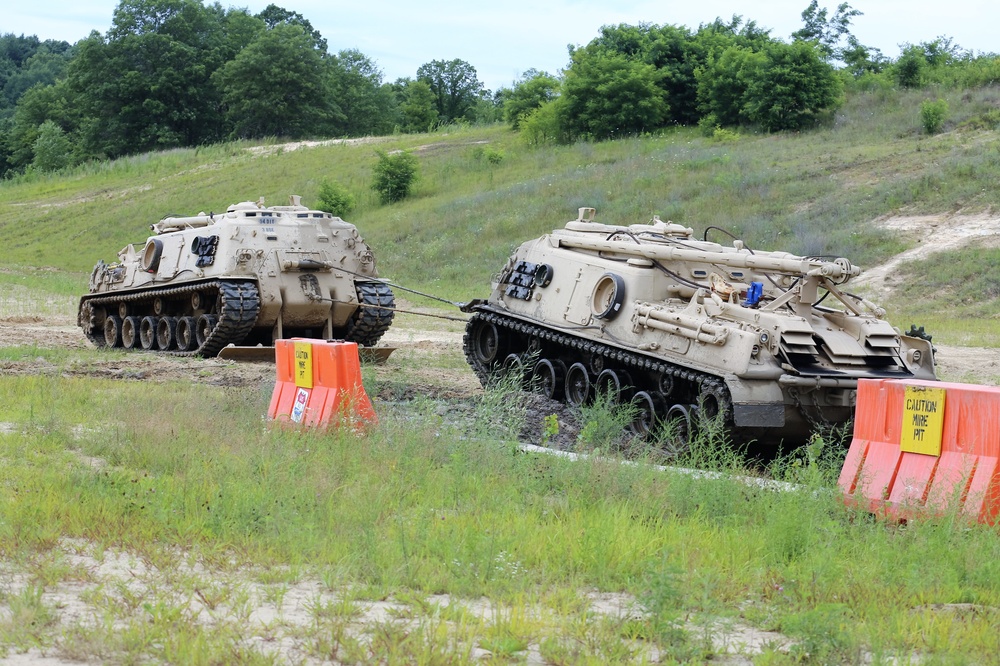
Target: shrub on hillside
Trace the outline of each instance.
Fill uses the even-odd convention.
[[[948,113],[948,105],[946,100],[938,99],[933,101],[929,100],[923,102],[921,106],[921,119],[924,130],[928,134],[935,134],[941,131],[943,125]]]
[[[355,206],[355,198],[347,188],[336,182],[323,180],[320,185],[318,197],[319,203],[319,207],[323,210],[342,218],[348,215]]]
[[[400,201],[409,195],[413,184],[417,177],[417,159],[410,152],[402,151],[390,154],[377,150],[378,160],[373,168],[374,181],[372,187],[378,194],[382,203],[392,203]]]
[[[502,149],[489,146],[478,146],[472,150],[473,159],[479,162],[485,162],[493,166],[499,166],[504,160],[506,156]]]

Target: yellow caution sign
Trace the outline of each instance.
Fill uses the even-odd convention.
[[[900,444],[900,451],[936,456],[940,456],[943,430],[946,392],[945,388],[932,388],[921,386],[906,386],[903,407],[903,417]]]
[[[302,388],[313,388],[312,342],[300,342],[296,341],[294,344],[295,374],[295,386]]]

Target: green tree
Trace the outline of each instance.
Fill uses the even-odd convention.
[[[471,109],[465,114],[464,118],[468,121],[483,124],[491,124],[503,121],[503,98],[502,92],[492,93],[484,88],[476,99]]]
[[[17,169],[25,169],[35,161],[35,146],[40,134],[41,127],[47,123],[53,123],[68,136],[74,133],[77,121],[74,104],[63,81],[53,85],[36,85],[25,93],[18,102],[6,136],[6,143],[8,168]],[[75,138],[68,138],[71,143],[75,143]]]
[[[792,38],[797,41],[804,41],[813,42],[826,60],[837,59],[842,59],[843,50],[839,45],[842,39],[850,36],[850,25],[854,17],[864,15],[858,10],[852,9],[847,2],[840,3],[833,16],[829,16],[827,8],[819,8],[817,0],[811,0],[810,4],[801,14],[804,25],[801,29],[792,33]]]
[[[527,113],[522,119],[520,125],[521,137],[529,146],[541,146],[560,143],[565,143],[569,140],[562,126],[562,119],[564,115],[561,111],[562,98],[556,98]]]
[[[435,95],[426,81],[406,79],[399,79],[393,86],[399,103],[400,121],[399,125],[401,131],[409,133],[427,132],[433,130],[439,119]]]
[[[848,38],[848,46],[841,51],[841,58],[845,64],[847,70],[853,77],[858,78],[868,73],[875,74],[882,72],[888,64],[888,60],[879,49],[863,45],[851,34]]]
[[[710,23],[701,25],[694,36],[694,49],[700,64],[704,64],[710,55],[717,56],[727,49],[734,46],[744,48],[754,52],[762,50],[766,45],[774,41],[770,36],[770,30],[761,28],[755,21],[745,21],[741,15],[733,15],[728,23],[719,18]]]
[[[927,62],[923,47],[912,45],[908,45],[903,48],[902,53],[894,64],[893,75],[898,85],[903,88],[918,88],[923,84],[924,73],[927,68]]]
[[[72,146],[64,131],[53,121],[47,119],[38,129],[38,135],[33,145],[34,156],[32,163],[33,168],[42,171],[55,171],[66,167],[71,164],[72,160],[71,154]]]
[[[503,106],[504,120],[510,124],[513,129],[517,130],[523,117],[546,103],[555,99],[558,94],[560,84],[559,80],[545,72],[529,69],[514,86],[503,98]]]
[[[67,42],[51,40],[40,42],[37,37],[17,37],[11,34],[0,37],[0,115],[10,115],[19,98],[29,89],[38,84],[51,85],[61,78],[74,52]]]
[[[81,123],[81,137],[91,154],[112,156],[180,145],[194,145],[222,138],[218,94],[210,82],[211,75],[224,59],[220,45],[225,44],[217,10],[205,7],[197,0],[125,0],[116,9],[112,26],[106,39],[95,32],[77,45],[79,52],[68,68],[67,79],[78,100],[85,122]]]
[[[923,51],[925,60],[930,67],[939,67],[953,64],[966,58],[962,48],[949,37],[945,36],[940,36],[930,42],[923,42],[918,45]]]
[[[717,56],[712,54],[704,67],[697,70],[698,95],[700,108],[706,119],[703,123],[707,131],[712,131],[717,126],[734,126],[749,122],[744,108],[748,86],[755,73],[763,68],[765,57],[762,53],[752,51],[748,48],[732,46]]]
[[[343,123],[345,118],[329,94],[322,57],[313,46],[313,39],[299,25],[281,24],[262,34],[219,70],[213,79],[220,89],[231,137],[254,138],[277,136],[293,138],[334,132],[338,123]]]
[[[11,150],[8,144],[9,135],[13,124],[13,118],[0,116],[0,178],[4,178],[13,168],[11,160]]]
[[[652,65],[658,72],[658,84],[663,90],[665,99],[669,100],[669,113],[664,119],[665,123],[691,124],[697,120],[695,70],[702,60],[691,32],[685,27],[642,23],[636,26],[624,24],[602,27],[600,35],[586,47],[593,53],[602,52],[608,55],[619,55],[628,60]]]
[[[473,110],[484,88],[478,79],[476,70],[470,63],[457,59],[449,61],[435,60],[420,66],[417,71],[417,80],[425,82],[434,94],[436,107],[440,123],[447,123],[462,119],[473,120],[468,115]]]
[[[417,158],[408,151],[402,151],[390,154],[383,151],[377,151],[378,160],[373,168],[373,182],[372,187],[379,195],[381,202],[386,204],[400,201],[408,196],[417,177]]]
[[[372,60],[359,51],[353,49],[340,51],[336,56],[329,59],[329,90],[344,116],[342,122],[338,123],[338,134],[353,136],[384,134],[391,131],[396,115],[396,102],[391,87],[382,83],[382,73]]]
[[[589,46],[573,51],[571,65],[564,76],[560,109],[563,113],[562,126],[569,138],[592,138],[598,140],[621,137],[654,130],[661,126],[669,113],[669,104],[661,84],[662,74],[652,65],[637,61],[618,54],[609,54]]]
[[[820,53],[811,43],[799,41],[791,44],[773,42],[764,51],[764,58],[757,67],[747,71],[748,78],[743,109],[750,122],[758,124],[767,131],[798,130],[814,125],[822,113],[837,108],[842,102],[842,85],[833,67],[822,58]]]
[[[272,29],[280,25],[295,25],[301,27],[312,40],[314,48],[322,55],[326,55],[328,51],[327,41],[318,30],[314,29],[311,23],[300,13],[285,9],[272,3],[255,16],[264,22],[268,29]]]

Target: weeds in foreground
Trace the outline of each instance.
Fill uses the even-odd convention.
[[[477,437],[498,441],[517,442],[524,425],[527,411],[523,393],[525,381],[524,365],[518,364],[492,379],[477,402],[474,414],[474,424],[473,429]]]
[[[58,616],[55,609],[43,600],[44,587],[37,585],[25,585],[20,591],[0,598],[9,609],[9,617],[0,620],[0,650],[5,646],[11,646],[21,650],[46,645],[51,639],[51,634],[57,622]]]
[[[273,431],[261,421],[265,398],[256,403],[239,391],[178,383],[136,384],[57,376],[0,376],[0,396],[14,426],[0,435],[0,543],[0,618],[8,651],[40,646],[79,658],[107,661],[171,660],[266,663],[308,655],[342,661],[466,662],[488,644],[494,659],[522,659],[524,642],[554,662],[644,661],[653,650],[677,661],[701,661],[710,650],[700,630],[713,615],[782,632],[801,652],[775,646],[766,659],[851,660],[858,650],[939,660],[988,660],[994,652],[1000,577],[994,530],[945,520],[895,525],[863,519],[840,504],[825,473],[827,440],[781,468],[818,484],[798,492],[750,482],[734,474],[682,473],[641,464],[623,465],[602,456],[578,461],[516,452],[495,437],[465,438],[466,431],[435,418],[387,410],[368,434]],[[718,472],[738,470],[737,457],[708,428],[694,434],[691,460],[714,460]],[[632,601],[638,610],[597,614],[591,592]],[[94,622],[80,623],[51,596],[82,588],[75,598]],[[64,551],[99,563],[82,570],[65,564]],[[269,648],[294,644],[291,655]]]
[[[622,403],[619,397],[613,393],[599,390],[593,400],[577,408],[581,428],[578,438],[578,445],[584,449],[600,453],[619,453],[634,449],[638,443],[631,426],[638,414],[638,408],[630,403]]]

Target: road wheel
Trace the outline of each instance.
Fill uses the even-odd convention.
[[[586,366],[581,363],[573,363],[566,372],[565,387],[566,402],[572,406],[580,406],[586,404],[590,398],[591,388],[591,383]]]
[[[116,315],[108,315],[105,320],[104,327],[104,331],[105,341],[108,347],[122,347],[122,342],[121,330],[122,328],[122,319]]]
[[[193,351],[197,346],[196,335],[197,321],[194,317],[186,316],[178,319],[175,333],[177,348],[180,351]]]
[[[121,334],[122,346],[127,349],[134,349],[138,347],[140,342],[139,330],[140,326],[140,321],[139,317],[133,316],[127,316],[122,321]]]
[[[140,343],[142,349],[147,350],[154,350],[158,348],[157,338],[156,334],[159,321],[159,318],[155,316],[147,316],[142,318],[139,329]]]
[[[215,315],[205,314],[198,318],[195,331],[196,335],[197,347],[199,349],[205,344],[218,322],[218,319]]]
[[[158,348],[162,350],[169,350],[175,345],[176,337],[176,329],[178,320],[174,317],[165,316],[160,318],[157,325],[156,334]]]
[[[558,359],[552,360],[543,358],[536,363],[532,375],[532,385],[534,390],[541,395],[554,400],[559,400],[563,395],[566,370],[565,364]]]

